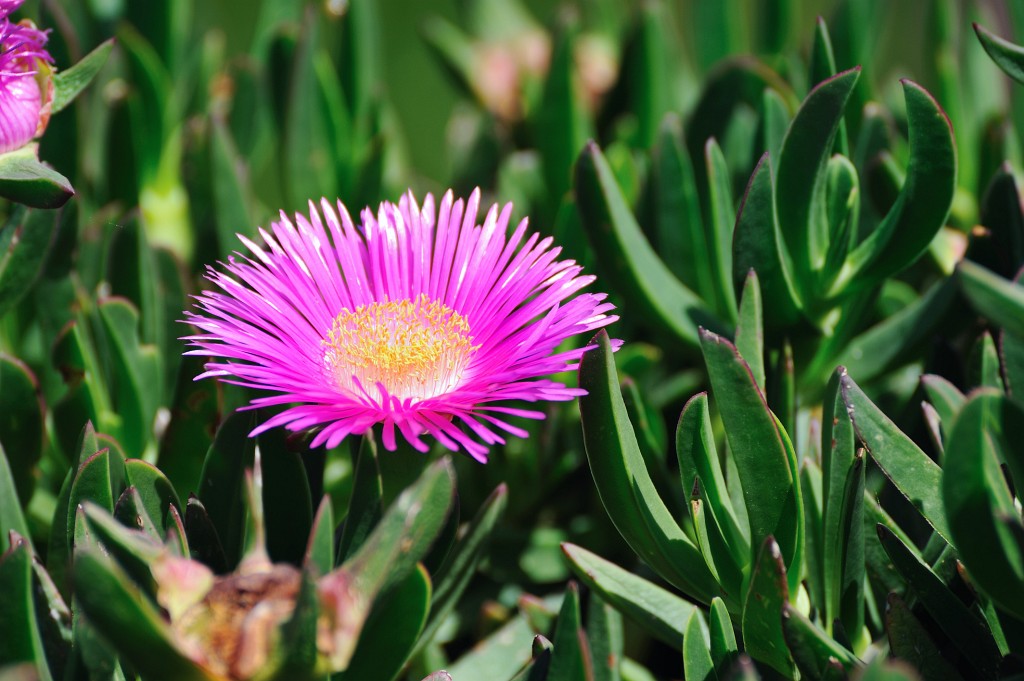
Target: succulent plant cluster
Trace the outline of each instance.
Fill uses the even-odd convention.
[[[518,0],[464,0],[457,15],[403,2],[108,0],[0,1],[0,106],[30,79],[41,94],[28,127],[0,113],[0,132],[26,129],[0,161],[0,680],[650,681],[660,679],[1024,679],[1024,210],[1018,183],[1024,115],[1024,50],[998,35],[1024,35],[1023,6],[939,0],[926,6],[863,0],[824,2],[817,20],[801,2],[564,2],[557,11]],[[439,135],[402,108],[390,61],[401,16],[422,14],[420,71],[443,68],[455,98],[445,140],[448,178],[427,178],[411,159],[419,137]],[[904,73],[889,63],[913,52],[900,42],[913,21],[928,48]],[[350,375],[356,340],[388,357]],[[385,383],[436,368],[410,392]],[[423,200],[447,182],[454,193]]]

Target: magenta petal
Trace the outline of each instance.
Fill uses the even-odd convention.
[[[543,411],[521,408],[516,402],[566,401],[584,393],[545,377],[575,366],[586,348],[564,349],[568,338],[588,334],[615,321],[604,295],[580,292],[594,280],[572,261],[560,260],[551,239],[528,233],[525,220],[510,231],[511,205],[490,207],[480,221],[480,193],[476,190],[465,202],[448,192],[436,206],[432,195],[419,207],[411,194],[361,214],[362,225],[354,225],[344,204],[309,203],[310,215],[284,216],[261,233],[263,245],[242,238],[251,256],[238,256],[206,276],[217,287],[198,296],[195,309],[184,314],[198,332],[187,337],[193,353],[211,358],[203,375],[272,393],[254,400],[249,407],[290,405],[257,428],[316,429],[313,444],[333,446],[380,423],[384,448],[395,449],[399,435],[419,451],[427,451],[426,434],[444,446],[486,462],[488,446],[504,442],[503,433],[525,437],[527,432],[500,417],[543,418]]]

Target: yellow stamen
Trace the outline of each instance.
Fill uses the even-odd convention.
[[[427,399],[454,389],[458,384],[471,356],[479,346],[473,346],[468,319],[444,304],[421,293],[415,300],[386,301],[357,306],[355,310],[343,309],[335,319],[332,327],[323,343],[325,347],[324,363],[339,387],[357,393],[356,381],[371,392],[379,381],[391,394],[401,398]]]

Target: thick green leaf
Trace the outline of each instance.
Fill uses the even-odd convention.
[[[20,662],[30,662],[41,681],[48,681],[52,678],[47,664],[33,597],[32,551],[29,544],[22,539],[6,550],[0,558],[0,612],[4,613],[0,620],[0,660],[5,665]]]
[[[862,452],[856,451],[854,429],[840,394],[841,371],[837,370],[833,375],[826,389],[821,430],[822,476],[822,555],[825,622],[831,623],[838,618],[850,635],[858,635],[863,625],[864,537],[864,510],[863,506],[865,463]]]
[[[708,618],[711,656],[716,670],[720,678],[737,658],[739,651],[735,635],[734,626],[728,611],[723,600],[717,598],[712,601]]]
[[[951,524],[952,539],[974,583],[1004,609],[1024,620],[1024,557],[1008,527],[999,521],[1004,518],[1020,519],[1006,483],[992,440],[1000,421],[1014,424],[1018,427],[1024,411],[995,391],[976,391],[961,410],[947,438],[942,493]]]
[[[713,300],[714,285],[710,265],[706,256],[708,250],[694,177],[694,169],[684,143],[681,118],[675,114],[667,114],[661,126],[657,144],[653,151],[652,178],[655,196],[657,248],[662,260],[674,276],[688,288],[707,300]]]
[[[111,357],[113,373],[113,394],[118,413],[121,417],[121,426],[118,439],[129,453],[140,457],[153,437],[153,422],[162,392],[161,381],[161,359],[156,346],[140,344],[139,313],[128,301],[120,299],[109,299],[100,305],[99,312]]]
[[[588,651],[582,644],[585,635],[582,628],[578,586],[570,581],[555,626],[552,642],[554,646],[548,671],[548,681],[588,681],[588,672],[592,664]]]
[[[943,538],[950,540],[949,525],[940,495],[942,470],[902,432],[863,392],[844,370],[840,378],[840,393],[858,435],[872,458],[897,488]]]
[[[245,510],[243,499],[244,471],[252,466],[256,441],[247,435],[256,426],[255,415],[250,412],[235,412],[222,423],[206,456],[198,490],[205,516],[210,520],[223,550],[229,568],[234,566],[241,556]],[[190,544],[196,545],[190,531]],[[186,512],[186,522],[189,516]]]
[[[1024,47],[1013,43],[997,36],[988,31],[977,23],[972,23],[978,38],[985,50],[994,62],[1009,76],[1020,83],[1024,83]]]
[[[952,203],[956,184],[956,154],[952,131],[948,118],[930,94],[918,85],[908,80],[902,82],[906,101],[911,153],[906,177],[898,198],[881,223],[852,253],[833,287],[833,291],[871,286],[906,268],[922,254],[945,221]]]
[[[739,564],[744,565],[750,561],[749,528],[737,518],[729,489],[726,485],[715,443],[706,392],[692,397],[684,406],[676,431],[676,450],[679,463],[681,483],[684,490],[693,490],[695,482],[699,479],[702,486],[703,498],[714,507],[716,517],[722,528],[723,533]]]
[[[187,501],[184,521],[186,534],[190,548],[190,553],[192,558],[203,563],[219,574],[227,572],[229,567],[227,558],[216,528],[201,501],[192,495]]]
[[[778,545],[769,535],[762,543],[752,572],[741,619],[743,640],[746,651],[757,660],[770,666],[784,675],[791,676],[794,671],[793,661],[785,642],[782,624],[783,609],[789,598],[786,573],[782,554]]]
[[[745,544],[741,547],[733,547],[727,544],[722,528],[716,517],[716,511],[713,505],[703,500],[703,490],[698,477],[691,499],[690,509],[698,546],[706,564],[720,585],[723,594],[733,611],[739,611],[744,571],[748,560],[747,555],[737,558],[735,554],[742,548],[746,548]]]
[[[63,206],[75,193],[68,179],[46,164],[39,161],[37,154],[37,145],[33,143],[19,149],[0,155],[0,197],[34,208],[53,209]],[[46,219],[53,220],[55,216],[49,214]]]
[[[239,247],[238,233],[253,237],[255,230],[250,211],[251,200],[246,181],[244,162],[237,149],[228,127],[222,120],[211,116],[210,158],[213,198],[213,204],[216,214],[215,222],[219,249],[222,258],[226,258]]]
[[[469,583],[486,551],[495,528],[503,516],[507,504],[508,490],[506,484],[500,484],[482,504],[475,517],[461,537],[435,580],[437,585],[431,603],[430,617],[417,648],[429,643],[448,615],[456,605]]]
[[[747,364],[728,341],[709,332],[702,332],[702,345],[710,381],[726,430],[731,456],[736,462],[750,524],[750,542],[752,547],[760,547],[768,536],[775,537],[787,565],[794,566],[793,572],[798,574],[802,551],[803,517],[795,460],[791,460],[785,443],[786,439],[755,381]]]
[[[785,254],[776,216],[775,197],[772,181],[772,170],[770,158],[766,152],[759,160],[752,173],[739,208],[733,242],[733,282],[737,289],[742,287],[747,276],[751,270],[756,271],[765,301],[765,325],[772,329],[791,324],[798,319],[800,305],[789,259]]]
[[[968,384],[978,387],[987,387],[996,389],[1001,392],[1005,391],[1002,378],[999,354],[991,334],[985,331],[977,340],[971,350],[968,359]]]
[[[930,403],[937,411],[943,424],[947,436],[955,420],[966,401],[965,397],[956,386],[946,379],[938,375],[926,374],[921,377],[921,384]]]
[[[986,267],[1004,278],[1013,278],[1024,261],[1024,212],[1021,207],[1019,190],[1011,163],[1003,162],[990,181],[982,199],[980,221],[985,231],[981,234],[973,233],[968,248],[967,258],[975,263]]]
[[[224,408],[222,384],[218,381],[195,381],[194,377],[202,372],[203,359],[196,356],[183,357],[179,370],[173,399],[170,406],[170,418],[159,444],[157,463],[160,469],[173,483],[179,498],[185,498],[199,490],[204,460],[200,456],[182,454],[191,450],[208,451],[220,424]]]
[[[375,593],[403,579],[425,555],[442,530],[452,505],[455,492],[454,474],[450,460],[445,458],[431,464],[414,484],[403,492],[387,510],[371,534],[357,552],[343,564],[343,569],[349,571],[363,599],[372,599]]]
[[[683,532],[657,493],[643,460],[632,426],[628,419],[619,388],[610,341],[606,332],[600,331],[595,338],[596,348],[585,355],[580,365],[579,384],[588,394],[579,400],[587,458],[602,502],[616,527],[633,549],[663,577],[692,597],[707,603],[717,593],[717,587],[696,546]]]
[[[738,314],[735,342],[738,353],[747,363],[758,387],[764,394],[765,390],[764,345],[763,318],[760,283],[756,271],[750,270],[744,281]]]
[[[586,630],[593,667],[593,681],[621,681],[620,666],[623,657],[624,637],[622,615],[593,591],[590,596],[586,622]]]
[[[981,678],[995,678],[1002,657],[986,623],[960,600],[939,577],[894,534],[882,525],[877,528],[880,541],[896,567],[913,589],[921,604],[964,656]]]
[[[732,283],[732,253],[733,231],[736,220],[735,203],[733,199],[729,169],[721,149],[713,138],[707,141],[704,154],[709,186],[709,215],[705,225],[709,249],[705,258],[709,256],[715,295],[716,307],[722,317],[729,320],[736,320],[736,298]]]
[[[11,548],[9,538],[11,532],[15,532],[29,541],[30,533],[20,504],[15,482],[9,462],[2,444],[0,444],[0,554],[4,553]]]
[[[577,79],[574,57],[575,40],[572,29],[566,29],[556,38],[547,77],[535,121],[536,128],[535,133],[536,145],[542,156],[544,174],[549,201],[552,206],[557,206],[572,184],[572,163],[593,134],[592,125],[585,109],[582,89]]]
[[[973,307],[995,325],[1016,336],[1024,338],[1024,286],[1002,278],[988,270],[968,261],[962,261],[958,266],[960,283],[963,291]]]
[[[894,656],[909,663],[927,678],[939,681],[961,681],[962,677],[944,657],[929,635],[925,627],[896,593],[889,593],[886,612],[886,630],[891,651]]]
[[[339,561],[343,561],[358,550],[381,517],[382,509],[382,483],[378,463],[376,443],[372,431],[368,431],[361,439],[358,449],[355,453],[353,489],[338,546],[337,554]]]
[[[686,625],[682,652],[683,658],[684,678],[699,681],[717,681],[718,677],[713,659],[710,650],[710,639],[708,627],[700,611],[696,609],[690,616]]]
[[[118,650],[146,679],[174,681],[215,681],[214,677],[187,659],[175,646],[172,633],[157,609],[132,583],[126,574],[109,558],[97,549],[80,549],[76,551],[73,573],[76,597],[93,625],[109,640],[117,642]]]
[[[824,197],[825,171],[846,103],[860,75],[860,67],[841,73],[818,84],[807,96],[792,122],[785,138],[778,165],[775,205],[781,237],[792,264],[794,280],[803,297],[809,296],[813,282],[810,274],[823,265],[827,247]]]
[[[7,454],[8,474],[13,481],[18,498],[27,506],[34,491],[38,465],[43,453],[45,418],[44,406],[37,381],[30,369],[19,360],[0,353],[0,444]]]
[[[375,602],[361,634],[350,664],[343,673],[332,677],[336,681],[360,681],[371,678],[386,681],[396,679],[412,654],[416,643],[426,623],[431,601],[431,581],[425,569],[420,565]]]
[[[561,546],[573,570],[581,581],[608,603],[660,640],[678,649],[683,645],[685,623],[695,610],[695,606],[679,598],[670,592],[576,545],[565,543]]]
[[[41,210],[29,210],[21,206],[13,208],[6,222],[0,230],[0,317],[12,309],[29,291],[41,272],[58,227],[57,217],[53,212]]]
[[[314,518],[303,562],[304,568],[313,570],[317,575],[324,575],[331,571],[335,565],[334,537],[335,533],[331,500],[326,494],[322,499]]]
[[[787,603],[783,608],[782,625],[786,642],[801,673],[809,678],[829,678],[831,670],[837,662],[848,672],[861,665],[858,657],[831,638],[791,605]]]
[[[720,329],[721,325],[706,310],[701,300],[678,280],[658,257],[642,233],[605,158],[595,143],[591,142],[583,150],[576,165],[575,184],[577,200],[588,238],[599,259],[606,265],[617,287],[638,310],[690,347],[696,347],[698,326]]]
[[[449,666],[447,670],[453,679],[485,679],[489,678],[502,679],[512,677],[531,660],[530,645],[535,635],[525,618],[521,616],[516,616],[474,647],[471,651]],[[516,677],[525,681],[542,681],[538,678],[528,675]]]
[[[257,439],[261,454],[261,462],[263,477],[263,500],[268,553],[274,562],[288,562],[294,565],[302,564],[313,521],[313,510],[309,479],[301,457],[300,450],[311,456],[324,456],[322,451],[309,451],[307,444],[289,441],[289,434],[285,429],[275,428],[260,434]]]
[[[158,529],[162,539],[170,528],[168,524],[169,520],[168,511],[170,505],[180,512],[182,507],[179,499],[171,483],[161,471],[151,464],[137,459],[128,459],[125,463],[126,484],[133,486],[137,490],[142,502],[141,510],[147,514],[150,523]]]
[[[54,88],[51,112],[56,113],[62,110],[69,104],[89,85],[106,63],[115,41],[111,38],[103,42],[70,68],[57,72],[52,79]]]

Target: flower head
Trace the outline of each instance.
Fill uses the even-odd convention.
[[[462,449],[484,462],[488,445],[503,442],[502,431],[523,437],[526,433],[504,418],[509,415],[543,419],[543,412],[502,404],[506,401],[568,400],[584,393],[545,377],[572,368],[587,348],[560,349],[564,340],[614,322],[605,295],[579,292],[594,280],[572,260],[560,260],[551,239],[528,233],[525,219],[508,235],[512,204],[491,207],[481,225],[477,223],[480,195],[476,190],[466,202],[446,193],[437,210],[430,194],[420,208],[410,192],[396,205],[383,202],[376,215],[366,208],[358,228],[339,201],[337,213],[326,200],[293,220],[283,214],[270,231],[260,230],[265,247],[239,236],[253,255],[230,259],[222,273],[211,268],[206,276],[220,289],[197,296],[199,313],[185,313],[201,333],[189,337],[193,354],[212,357],[203,375],[278,394],[254,399],[249,407],[290,405],[258,427],[253,435],[278,425],[294,430],[319,427],[312,444],[335,446],[349,434],[360,434],[380,423],[386,448],[396,448],[396,430],[419,451],[427,451],[426,434],[453,450]]]
[[[20,148],[44,131],[48,121],[52,96],[52,82],[48,76],[52,59],[45,48],[47,33],[38,29],[28,21],[15,24],[7,16],[20,5],[23,0],[0,0],[0,154]]]

